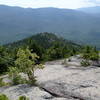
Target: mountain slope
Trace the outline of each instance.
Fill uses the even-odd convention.
[[[59,59],[71,56],[76,54],[80,51],[82,46],[79,45],[67,40],[62,38],[63,37],[59,37],[54,34],[50,33],[39,33],[41,34],[37,34],[30,37],[22,40],[20,41],[5,45],[5,46],[7,49],[9,53],[10,51],[11,57],[16,58],[16,56],[15,56],[17,51],[18,51],[19,48],[23,48],[24,49],[28,47],[31,51],[32,53],[36,53],[40,58],[39,61],[45,61]]]
[[[99,13],[100,15],[100,6],[94,6],[96,7],[92,7],[80,8],[78,10],[88,13],[93,13],[94,14]]]
[[[50,48],[52,46],[56,43],[59,43],[63,46],[67,45],[67,47],[69,47],[80,48],[81,46],[77,44],[67,40],[52,33],[48,33],[47,32],[43,33],[40,33],[32,36],[19,41],[5,45],[7,47],[12,48],[16,48],[17,47],[18,48],[24,46],[29,46],[34,43],[35,43],[40,46],[46,49]]]
[[[3,44],[11,42],[18,40],[20,40],[24,38],[32,35],[36,33],[43,32],[49,32],[58,33],[56,34],[62,36],[65,38],[69,40],[74,40],[72,41],[78,42],[87,43],[95,45],[99,47],[100,44],[98,44],[100,41],[99,39],[98,41],[98,37],[100,33],[100,18],[96,16],[79,11],[75,10],[67,9],[47,8],[42,8],[34,9],[28,8],[12,7],[1,5],[0,8],[0,43]]]

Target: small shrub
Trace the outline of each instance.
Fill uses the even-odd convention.
[[[18,76],[13,77],[12,81],[13,83],[13,85],[23,84],[27,83],[27,80],[22,78],[20,75],[16,75]]]
[[[97,49],[93,47],[87,46],[86,46],[83,51],[83,58],[87,60],[98,61],[100,57],[99,58],[99,53]]]
[[[12,81],[12,84],[15,85],[27,83],[27,80],[21,77],[21,75],[19,75],[18,70],[16,67],[10,67],[9,70],[9,76]]]
[[[7,85],[5,84],[7,83],[3,82],[3,78],[0,78],[0,87]]]
[[[16,75],[18,76],[13,77],[12,82],[13,80],[13,85],[17,85],[20,84],[20,80],[21,76],[20,75]]]
[[[37,86],[37,82],[36,77],[35,78],[27,81],[28,84],[32,86],[32,85]]]
[[[90,59],[90,60],[97,61],[99,60],[99,53],[95,53],[95,52],[91,54]]]
[[[86,67],[90,65],[89,61],[85,60],[82,60],[81,63],[82,66]]]
[[[30,99],[25,96],[21,96],[20,95],[19,100],[28,100]]]
[[[9,100],[7,96],[3,94],[0,94],[0,100]]]

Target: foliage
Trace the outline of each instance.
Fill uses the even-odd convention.
[[[52,60],[62,58],[62,52],[60,48],[52,48],[48,49],[47,53],[49,60]]]
[[[81,63],[82,66],[86,67],[90,65],[89,61],[87,60],[82,60]]]
[[[51,60],[56,59],[63,58],[63,57],[65,58],[75,54],[80,51],[81,46],[74,43],[70,41],[68,41],[62,38],[55,35],[55,34],[44,32],[46,33],[43,33],[37,34],[33,36],[17,42],[15,42],[11,44],[6,45],[7,48],[8,46],[9,50],[9,51],[13,50],[13,55],[14,53],[14,47],[15,49],[16,47],[15,52],[15,56],[16,54],[16,49],[17,49],[18,52],[18,49],[17,48],[25,48],[24,49],[28,46],[30,50],[32,53],[36,53],[40,58],[38,58],[38,63],[42,61],[47,61],[51,59]],[[57,57],[54,56],[57,55]]]
[[[22,80],[21,76],[20,75],[16,75],[18,76],[14,77],[12,81],[13,81],[13,85],[16,85],[24,83]]]
[[[14,67],[9,67],[9,76],[12,81],[12,84],[15,85],[27,83],[27,80],[21,77],[21,74],[20,76],[18,68]]]
[[[25,96],[21,96],[20,95],[19,100],[28,100],[30,99]]]
[[[18,69],[15,67],[9,67],[9,76],[13,83],[13,85],[16,85],[20,83],[19,77],[20,77],[18,74]]]
[[[97,52],[93,52],[90,57],[90,60],[96,61],[99,60],[99,53]]]
[[[7,83],[3,82],[3,78],[0,78],[0,87],[7,85],[5,84]]]
[[[35,42],[30,42],[29,48],[31,51],[31,53],[35,53],[39,56],[38,60],[41,61],[39,60],[43,60],[43,55],[45,50],[44,49],[44,48],[39,45]]]
[[[55,34],[44,32],[46,33],[43,33],[37,34],[33,36],[17,42],[15,42],[11,44],[5,45],[5,47],[0,47],[0,73],[2,73],[8,71],[8,67],[11,66],[13,66],[19,69],[21,69],[21,72],[25,72],[26,73],[27,68],[29,69],[33,68],[34,70],[34,66],[37,64],[41,64],[39,63],[51,60],[55,60],[58,59],[67,58],[71,56],[76,55],[79,53],[81,53],[83,58],[87,60],[99,60],[99,54],[95,47],[87,46],[83,47],[74,43],[70,41],[68,41],[62,38],[55,35]],[[30,71],[30,73],[34,73],[34,71]],[[28,52],[27,47],[29,47],[29,51]],[[35,56],[35,59],[33,59],[34,57],[32,56]],[[27,75],[29,73],[28,71]],[[29,67],[24,67],[27,66]],[[34,54],[35,53],[37,54]]]
[[[0,94],[0,100],[9,100],[7,96],[3,94]]]
[[[12,59],[10,57],[8,51],[7,53],[7,49],[2,46],[0,46],[0,74],[1,74],[8,71],[8,66],[12,63]]]
[[[29,81],[31,81],[32,84],[34,84],[36,80],[34,75],[34,71],[39,68],[40,69],[44,68],[42,67],[44,66],[40,64],[36,64],[36,62],[34,62],[38,59],[36,58],[40,58],[34,53],[31,53],[29,49],[28,48],[24,50],[23,49],[19,49],[17,54],[17,58],[15,62],[15,64],[21,72],[22,72],[28,75]]]
[[[99,60],[99,53],[96,49],[96,48],[89,46],[85,46],[83,49],[83,58],[89,60],[94,60],[92,61]]]
[[[76,49],[72,48],[74,47],[72,46],[73,47],[67,46],[64,44],[60,42],[55,42],[52,47],[47,50],[47,54],[45,55],[48,55],[48,59],[51,60],[59,59],[64,58],[66,58],[76,54]],[[72,49],[72,50],[71,51],[71,49]]]
[[[55,35],[55,34],[44,32],[46,33],[41,33],[25,39],[23,40],[17,41],[19,42],[14,42],[14,43],[3,46],[0,47],[0,72],[1,74],[8,71],[8,67],[13,66],[19,69],[18,65],[19,66],[24,66],[24,65],[29,67],[30,66],[35,65],[32,63],[39,64],[42,62],[42,63],[49,60],[53,60],[57,59],[66,58],[76,54],[81,51],[81,46],[74,43],[70,41],[68,41],[62,38]],[[27,47],[29,47],[29,49],[30,53],[34,55],[34,53],[36,53],[35,55],[37,55],[35,60],[33,63],[33,59],[30,58],[32,58],[30,54],[29,53],[30,57],[28,56],[25,58],[26,57],[22,55],[25,54],[26,56],[26,51],[28,55]],[[20,64],[15,63],[15,62],[19,62]],[[19,55],[18,52],[21,52]],[[23,68],[24,72],[25,71],[24,69],[26,68]],[[26,61],[24,60],[27,59]],[[19,56],[21,57],[18,57]],[[29,64],[26,64],[27,63]],[[22,67],[21,68],[22,70]],[[27,68],[26,69],[27,71]]]

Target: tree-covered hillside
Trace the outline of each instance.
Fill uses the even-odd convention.
[[[35,42],[36,43],[44,48],[48,48],[52,46],[54,43],[58,42],[62,44],[63,45],[71,46],[75,47],[79,47],[79,45],[72,42],[63,38],[64,37],[57,36],[57,35],[52,33],[44,32],[45,33],[41,33],[34,35],[22,40],[5,45],[12,48],[13,47],[28,46]]]
[[[31,65],[30,59],[31,61],[32,59],[31,57],[34,54],[35,57],[35,54],[34,53],[36,53],[37,60],[34,61],[38,64],[39,64],[39,63],[47,61],[60,59],[68,57],[76,54],[79,53],[82,47],[81,46],[70,41],[68,41],[51,33],[39,33],[39,34],[32,36],[23,40],[2,46],[0,46],[0,73],[2,74],[3,72],[7,72],[9,68],[9,67],[14,66],[15,66],[15,61],[18,60],[18,62],[16,63],[20,64],[20,63],[22,64],[21,60],[19,60],[19,58],[22,59],[23,62],[27,61],[26,60],[30,62]],[[32,53],[32,55],[31,54],[29,53]],[[31,56],[28,56],[30,55],[31,55]],[[26,64],[27,66],[27,63]]]
[[[81,46],[70,41],[66,40],[61,37],[59,37],[52,33],[50,33],[44,32],[46,33],[41,33],[37,34],[25,39],[21,40],[20,41],[5,45],[5,47],[7,47],[10,52],[14,52],[17,51],[18,48],[25,48],[29,47],[29,49],[33,52],[37,53],[37,55],[40,56],[41,61],[42,60],[50,60],[62,58],[75,54],[76,52],[80,50]],[[51,57],[51,58],[47,55],[52,54],[53,57],[54,55],[54,58]],[[56,56],[59,55],[59,57]]]

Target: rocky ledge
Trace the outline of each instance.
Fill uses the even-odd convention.
[[[7,95],[10,99],[11,100],[18,100],[18,96],[23,95],[29,96],[30,100],[100,100],[100,68],[95,66],[92,66],[84,67],[72,65],[75,63],[75,58],[74,61],[70,62],[70,65],[68,66],[62,65],[62,61],[64,60],[55,61],[46,63],[46,67],[42,70],[38,70],[35,72],[35,76],[36,74],[39,86],[40,87],[31,87],[27,85],[21,85],[9,87],[4,87],[0,88],[0,93],[3,93]],[[76,65],[79,65],[79,63],[80,62],[76,61]]]

